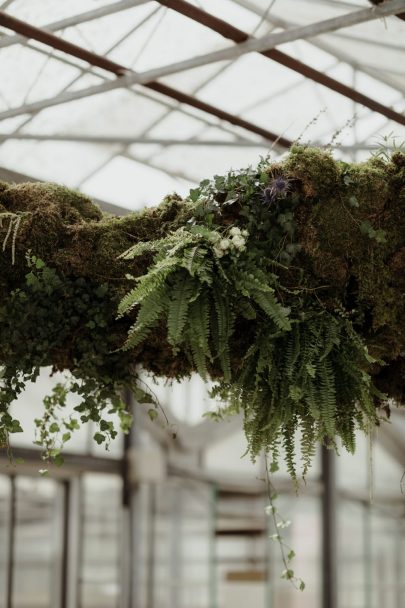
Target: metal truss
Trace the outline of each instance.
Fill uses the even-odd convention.
[[[398,83],[388,76],[385,72],[379,71],[374,68],[368,68],[356,60],[356,58],[343,50],[341,44],[338,48],[321,38],[306,40],[309,44],[333,56],[340,61],[349,65],[373,78],[373,79],[393,88],[405,92],[405,88],[402,89],[398,87]],[[290,20],[288,20],[272,14],[266,16],[266,21],[271,24],[281,27],[284,29],[294,28],[298,25]],[[261,12],[254,3],[249,0],[231,0],[236,4],[260,16]],[[330,33],[334,36],[342,36],[342,34]]]

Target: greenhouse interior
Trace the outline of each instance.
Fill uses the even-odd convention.
[[[405,408],[405,126],[405,0],[1,0],[0,17],[0,608],[279,608],[402,608],[405,604]]]

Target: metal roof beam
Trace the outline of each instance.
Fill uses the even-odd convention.
[[[120,2],[112,3],[107,4],[107,5],[65,18],[42,26],[42,29],[51,32],[61,30],[87,22],[141,5],[151,1],[152,0],[121,0]],[[20,35],[11,35],[9,36],[5,36],[0,39],[0,48],[8,47],[16,44],[25,42],[25,37]],[[0,8],[3,10],[8,6],[4,6]]]
[[[349,54],[342,51],[340,47],[337,48],[322,39],[317,38],[306,41],[313,46],[320,49],[333,56],[340,61],[346,63],[370,76],[374,79],[383,83],[397,90],[405,91],[405,89],[400,89],[396,83],[382,71],[377,72],[376,69],[367,68]],[[270,24],[278,26],[287,29],[292,28],[297,26],[297,24],[279,17],[272,13],[266,16],[266,21]],[[249,0],[231,0],[236,4],[254,13],[260,17],[262,14],[259,8]],[[321,84],[322,82],[315,80]],[[332,33],[330,35],[337,35]]]
[[[405,125],[405,117],[399,113],[348,86],[278,50],[274,49],[261,51],[261,54],[302,75],[370,109],[383,115],[400,124]],[[246,44],[249,38],[248,34],[224,21],[182,0],[158,0],[163,5],[169,7],[213,30],[225,37],[239,43]],[[349,15],[355,16],[366,11],[373,11],[377,9],[365,9],[361,11],[357,11]],[[306,28],[315,27],[311,25],[290,30],[290,34]],[[245,1],[233,0],[247,9],[249,3]],[[283,32],[279,34],[271,34],[267,39],[277,35],[281,36],[289,32]],[[256,8],[256,13],[261,16],[261,12]],[[388,6],[391,2],[387,2],[384,7]],[[266,17],[270,23],[272,18]]]
[[[268,148],[269,142],[265,140],[261,140],[256,142],[251,140],[225,140],[209,139],[205,140],[170,138],[153,138],[130,136],[105,136],[91,135],[69,134],[41,134],[19,132],[10,134],[0,134],[0,141],[13,140],[55,141],[56,142],[78,142],[96,144],[108,144],[112,145],[121,144],[128,146],[135,144],[147,145],[176,146],[191,146],[204,147],[208,146],[215,147],[264,147]]]
[[[148,78],[145,74],[141,75],[127,68],[100,55],[90,52],[85,49],[8,15],[0,11],[0,24],[41,42],[86,61],[118,76],[116,80],[76,91],[67,91],[56,96],[38,101],[30,104],[24,104],[17,108],[13,108],[0,113],[0,120],[25,114],[39,111],[45,108],[54,106],[95,95],[115,89],[122,88],[128,88],[141,79],[144,86],[158,93],[217,117],[234,125],[255,133],[281,147],[287,148],[291,145],[291,141],[270,131],[212,105],[195,98],[172,87]]]
[[[380,18],[393,15],[405,9],[405,0],[389,0],[380,7],[356,11],[334,18],[276,33],[272,33],[258,39],[250,38],[233,46],[178,62],[147,71],[130,77],[132,83],[142,83],[187,70],[226,60],[232,60],[251,52],[262,52],[272,50],[277,46],[286,43],[309,38]],[[183,6],[188,3],[181,0],[158,0],[162,5],[170,7]],[[195,6],[191,12],[194,13]]]

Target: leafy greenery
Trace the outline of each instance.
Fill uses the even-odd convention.
[[[4,242],[0,265],[0,364],[2,368],[0,399],[0,440],[8,446],[10,434],[22,431],[19,422],[11,417],[9,407],[29,381],[35,381],[41,367],[48,366],[71,374],[45,400],[44,416],[37,420],[37,442],[43,447],[45,456],[60,464],[62,446],[81,422],[94,421],[98,427],[93,439],[107,445],[117,432],[107,414],[117,414],[126,430],[131,420],[119,396],[124,389],[135,391],[137,400],[150,404],[149,415],[155,419],[158,404],[138,380],[140,366],[156,375],[179,379],[194,372],[215,382],[213,394],[225,402],[215,417],[242,410],[250,454],[254,458],[262,451],[272,456],[275,467],[282,450],[292,477],[297,478],[296,440],[301,442],[302,474],[306,474],[318,441],[333,447],[339,437],[349,452],[355,450],[355,429],[366,431],[379,422],[378,406],[385,403],[386,396],[402,401],[405,333],[403,322],[405,155],[397,150],[392,157],[372,158],[367,163],[351,164],[335,161],[327,151],[294,146],[283,163],[262,159],[258,166],[204,181],[183,200],[172,194],[158,207],[120,219],[105,217],[85,197],[55,185],[0,186],[0,242]],[[66,416],[66,397],[71,391],[81,398],[73,416]]]

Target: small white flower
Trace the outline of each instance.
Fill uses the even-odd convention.
[[[218,248],[219,247],[214,247],[214,252],[217,257],[220,258],[224,256],[224,252],[223,250]]]
[[[242,236],[238,235],[237,235],[232,238],[232,242],[235,247],[239,249],[245,246],[245,240]]]
[[[229,239],[222,239],[219,243],[219,248],[225,251],[230,248],[231,244]]]
[[[249,232],[248,231],[244,229],[244,230],[241,231],[241,233],[244,237],[248,237],[249,236]]]
[[[236,236],[241,234],[241,230],[237,227],[232,227],[230,230],[230,235],[232,236]]]
[[[216,244],[217,243],[220,241],[220,235],[216,232],[212,232],[209,236],[209,241]]]

